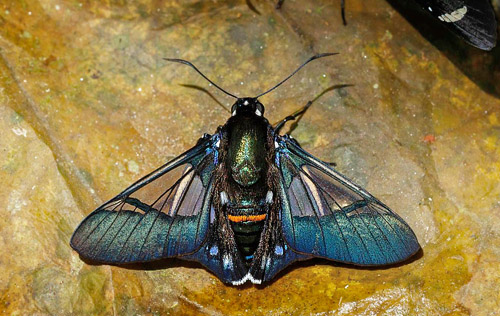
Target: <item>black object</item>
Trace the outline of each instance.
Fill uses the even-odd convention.
[[[493,9],[489,0],[413,0],[417,3],[426,11],[443,23],[449,29],[458,36],[471,45],[484,50],[490,50],[496,46],[497,36],[497,23]],[[346,25],[345,12],[345,0],[341,0],[341,14],[344,26]],[[285,0],[279,0],[276,5],[276,9],[280,9]]]
[[[454,33],[471,45],[484,50],[490,50],[496,45],[497,37],[497,23],[491,3],[487,0],[415,0],[422,8],[440,21]]]
[[[285,123],[302,115],[312,102],[273,127],[264,116],[264,106],[258,101],[259,97],[274,90],[312,60],[334,54],[329,53],[313,56],[286,78],[271,89],[252,98],[240,98],[224,90],[210,80],[188,61],[177,59],[168,60],[189,65],[220,90],[237,99],[231,109],[232,117],[212,135],[205,134],[193,148],[138,181],[90,214],[75,231],[71,239],[71,246],[84,258],[103,263],[118,264],[145,262],[172,257],[200,262],[223,282],[239,285],[249,281],[259,284],[270,280],[281,270],[292,262],[317,257],[359,265],[386,265],[404,261],[420,249],[416,236],[407,224],[380,201],[323,162],[303,150],[291,136],[278,134]]]

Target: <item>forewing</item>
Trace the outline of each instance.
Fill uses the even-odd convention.
[[[144,262],[169,257],[181,256],[193,253],[200,248],[206,238],[209,225],[210,208],[212,188],[212,176],[218,161],[218,151],[215,145],[219,136],[216,134],[135,183],[117,196],[94,211],[78,226],[71,239],[71,245],[82,257],[105,263],[123,263]]]
[[[342,262],[363,265],[383,265],[404,261],[420,249],[416,236],[408,225],[396,214],[366,191],[357,186],[324,163],[310,155],[286,136],[279,138],[276,158],[276,162],[281,172],[281,192],[282,208],[281,219],[284,238],[292,249],[299,252]]]
[[[489,0],[415,0],[425,10],[438,19],[455,33],[462,38],[471,44],[479,48],[486,50],[490,50],[496,45],[497,31],[497,24],[491,4]]]

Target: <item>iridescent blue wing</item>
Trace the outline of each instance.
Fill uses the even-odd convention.
[[[198,145],[138,181],[117,196],[94,211],[79,225],[72,236],[70,244],[82,257],[99,262],[117,264],[152,261],[163,258],[189,255],[197,251],[207,238],[211,205],[212,186],[214,169],[218,164],[218,133],[210,138],[202,140]]]
[[[248,269],[244,262],[243,262],[236,245],[233,233],[225,218],[219,217],[220,213],[216,211],[217,205],[215,205],[211,212],[210,221],[210,227],[206,242],[194,253],[184,257],[187,260],[191,260],[199,262],[218,277],[222,282],[235,285],[242,279],[247,275]]]
[[[441,21],[446,26],[456,34],[472,45],[485,50],[490,50],[496,45],[497,31],[497,24],[492,6],[490,0],[414,0],[421,5],[423,9]]]
[[[403,261],[417,252],[420,248],[416,236],[408,225],[396,214],[370,194],[341,175],[324,163],[306,152],[287,136],[277,138],[276,162],[281,173],[280,197],[282,205],[281,220],[284,237],[290,248],[300,253],[358,265],[385,265]]]

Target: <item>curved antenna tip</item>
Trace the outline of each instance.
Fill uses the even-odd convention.
[[[337,55],[341,53],[335,52],[333,53],[321,53],[314,56],[312,57],[315,59],[324,57],[328,56]]]
[[[278,87],[289,79],[294,75],[302,68],[307,64],[313,60],[325,57],[340,54],[336,52],[334,53],[323,53],[317,54],[311,57],[301,65],[293,72],[287,77],[283,80],[270,89],[256,96],[255,99],[256,99],[272,91]]]
[[[171,58],[163,58],[164,60],[172,62],[175,62],[187,65],[191,67],[197,72],[205,79],[217,88],[226,94],[234,98],[238,99],[238,97],[228,92],[216,84],[202,73],[195,65],[188,61],[183,59]]]

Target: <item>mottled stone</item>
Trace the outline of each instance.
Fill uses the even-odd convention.
[[[500,83],[499,49],[486,53],[467,46],[430,21],[412,25],[386,1],[347,1],[347,27],[341,24],[338,1],[286,1],[280,11],[274,10],[274,1],[251,1],[255,11],[244,1],[115,1],[25,0],[0,4],[0,175],[0,302],[0,313],[16,315],[36,314],[83,315],[91,314],[268,315],[310,314],[327,315],[494,315],[500,308],[500,203]],[[140,177],[192,146],[204,132],[211,133],[227,119],[233,100],[212,88],[189,67],[165,62],[162,57],[189,58],[213,80],[234,94],[250,97],[268,89],[314,53],[335,51],[341,55],[313,62],[276,91],[260,99],[273,123],[320,95],[292,133],[308,151],[323,160],[337,162],[337,169],[384,201],[411,225],[423,247],[423,255],[408,263],[385,269],[361,269],[320,260],[294,264],[266,286],[227,287],[199,265],[174,261],[159,270],[88,265],[68,246],[71,233],[87,213]],[[208,94],[185,85],[206,88],[220,104]],[[410,21],[421,21],[403,11]],[[397,7],[406,8],[404,0]]]

